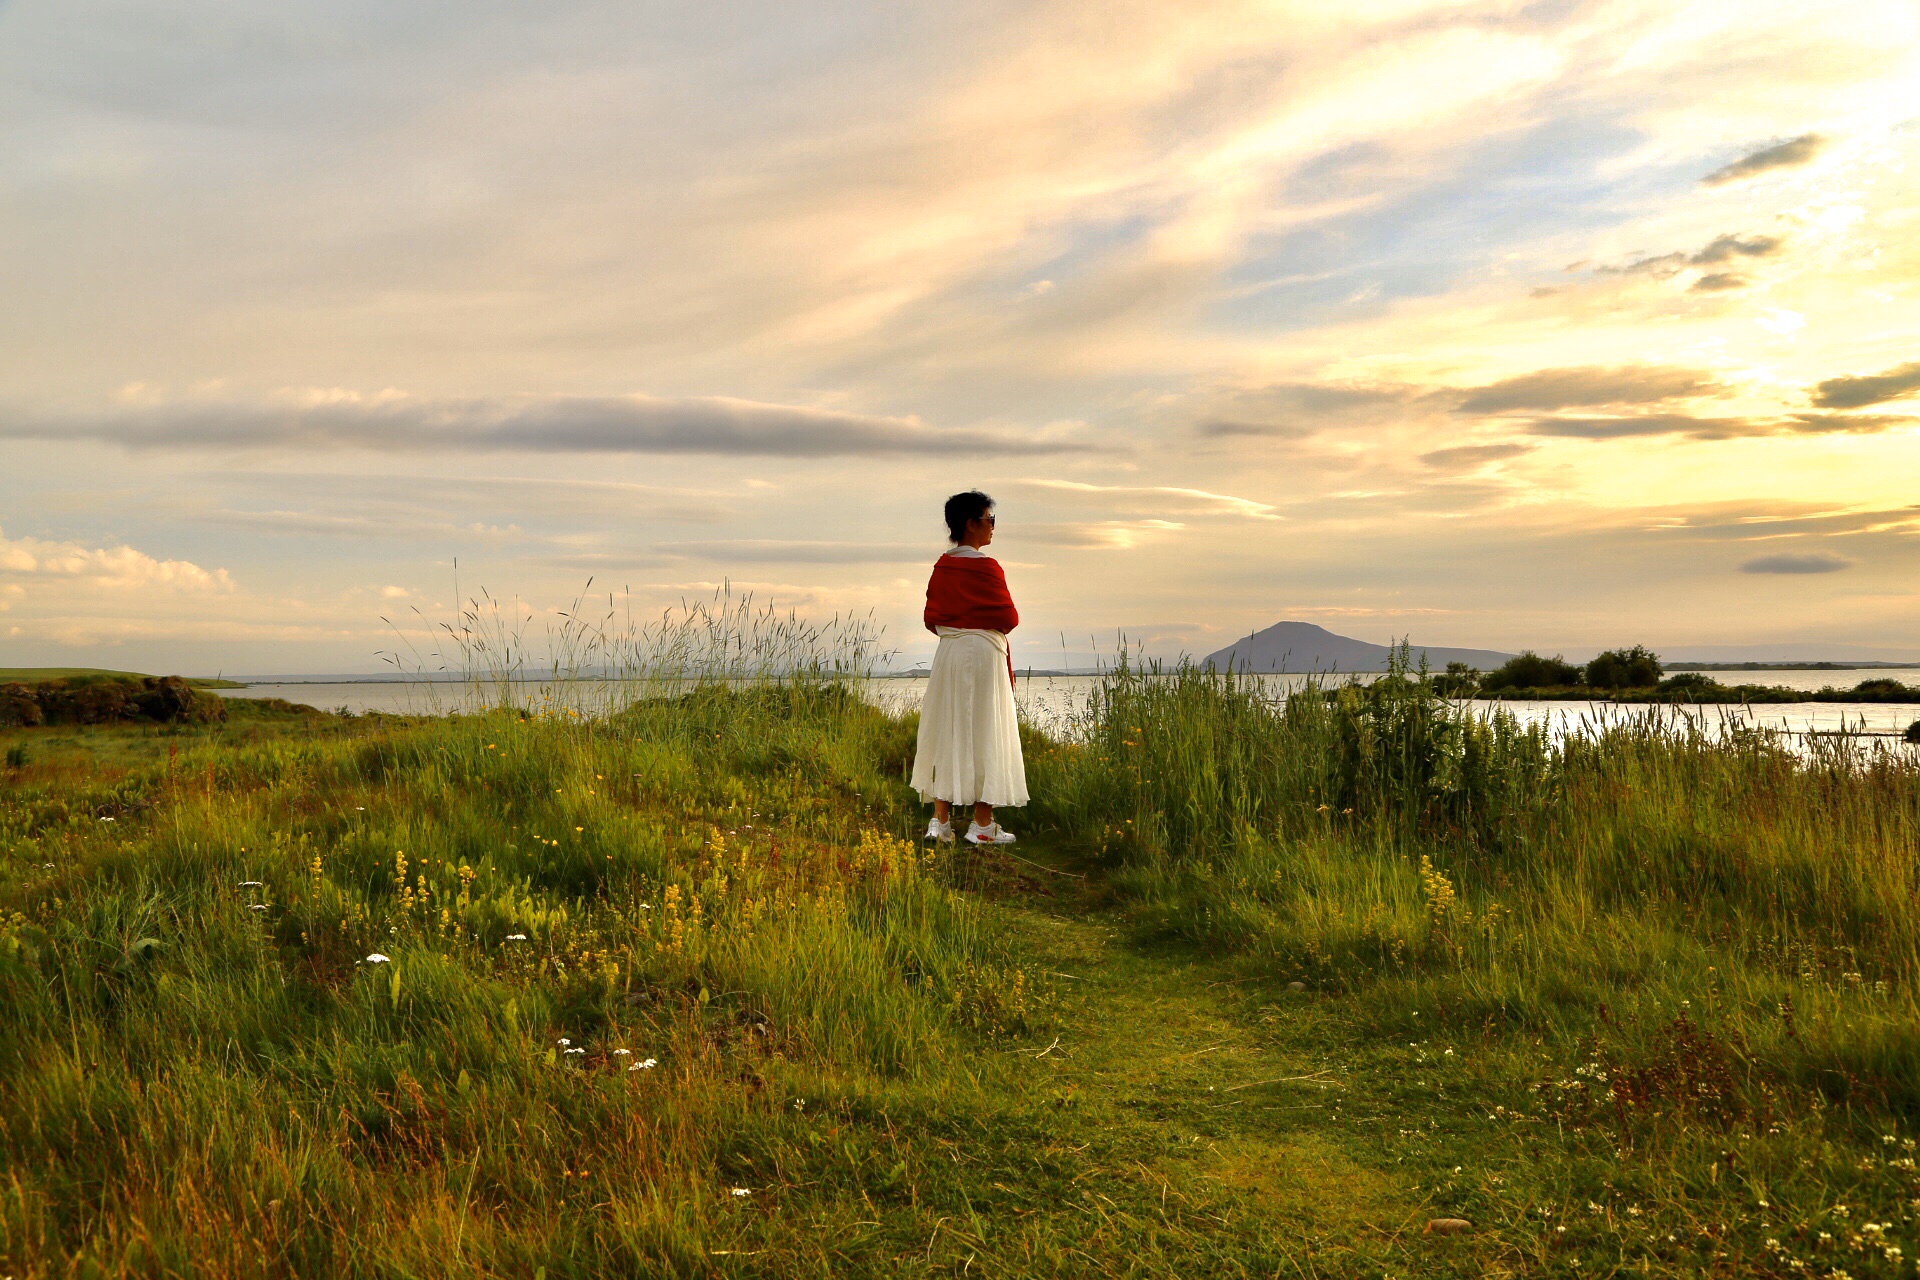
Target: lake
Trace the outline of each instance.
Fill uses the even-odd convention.
[[[1796,734],[1844,731],[1896,736],[1920,717],[1920,703],[1784,703],[1745,707],[1735,705],[1669,708],[1558,701],[1554,702],[1476,702],[1472,706],[1487,713],[1501,708],[1530,723],[1545,723],[1555,734],[1585,732],[1598,725],[1650,713],[1692,717],[1711,729],[1734,723]],[[250,698],[277,697],[334,711],[426,715],[474,712],[497,700],[496,687],[445,680],[284,679],[221,692],[224,696]],[[1023,676],[1016,685],[1023,712],[1045,728],[1064,732],[1081,711],[1099,676]],[[515,705],[571,707],[585,714],[633,695],[633,687],[600,680],[524,681],[512,685]],[[1850,688],[1868,677],[1920,678],[1920,674],[1872,668],[1823,671],[1800,670],[1709,673],[1720,679],[1816,691],[1828,685]],[[895,712],[917,707],[926,687],[923,677],[875,677],[864,684],[867,695],[877,704]],[[1303,675],[1253,676],[1271,697],[1279,698],[1302,687],[1311,678]]]

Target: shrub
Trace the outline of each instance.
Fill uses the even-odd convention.
[[[1642,644],[1627,648],[1604,651],[1587,663],[1584,672],[1584,684],[1599,689],[1647,688],[1658,684],[1664,673],[1660,658]]]
[[[30,688],[22,684],[13,683],[0,686],[0,726],[34,726],[42,723],[44,715]]]
[[[1480,686],[1484,690],[1552,688],[1576,685],[1580,682],[1580,670],[1557,655],[1551,658],[1543,657],[1530,649],[1480,679]]]
[[[1444,697],[1453,698],[1472,697],[1480,689],[1480,673],[1464,662],[1448,662],[1445,672],[1430,675],[1429,683],[1434,692]]]
[[[1658,693],[1687,700],[1719,693],[1721,686],[1709,676],[1698,672],[1684,672],[1663,679],[1656,687]]]

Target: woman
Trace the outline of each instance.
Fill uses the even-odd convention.
[[[994,805],[1024,805],[1028,799],[1013,693],[1012,663],[1007,635],[1019,622],[1000,564],[981,550],[992,541],[995,523],[990,497],[972,490],[948,498],[944,513],[953,547],[937,560],[927,588],[924,624],[940,637],[923,702],[912,786],[935,807],[926,838],[946,842],[953,841],[952,806],[972,804],[973,816],[965,838],[972,844],[1003,844],[1015,841],[993,818]]]

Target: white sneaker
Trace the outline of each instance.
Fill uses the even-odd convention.
[[[932,818],[926,833],[925,839],[942,843],[952,843],[955,839],[951,823]]]
[[[1013,843],[1017,837],[1002,829],[999,823],[996,821],[983,827],[976,822],[970,822],[965,838],[968,842],[976,845],[987,844],[1004,844]]]

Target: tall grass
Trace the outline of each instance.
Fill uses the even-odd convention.
[[[751,684],[760,686],[840,684],[866,678],[881,659],[882,630],[870,615],[839,613],[818,621],[724,587],[707,600],[685,601],[651,614],[638,613],[630,590],[593,595],[590,583],[565,609],[536,612],[520,600],[503,600],[482,589],[461,601],[454,619],[433,624],[422,616],[411,634],[395,627],[396,647],[383,656],[398,673],[449,684],[462,706],[605,716],[636,700],[670,695],[705,686]]]
[[[280,735],[128,737],[144,754],[110,773],[40,758],[11,774],[0,837],[0,1271],[122,1274],[631,1274],[706,1268],[709,1250],[762,1230],[747,1208],[772,1179],[803,1184],[854,1159],[851,1144],[811,1145],[851,1098],[909,1087],[937,1096],[975,1036],[1022,1029],[1022,981],[943,859],[897,837],[904,731],[791,645],[755,651],[716,634],[667,651],[728,659],[700,676],[652,660],[649,695],[601,715],[514,706],[433,721],[307,721]],[[781,1246],[799,1270],[820,1270],[822,1242],[794,1236]],[[778,681],[728,678],[764,662],[786,668]],[[725,622],[697,612],[672,634]]]
[[[1280,973],[1369,995],[1383,1016],[1405,1020],[1436,1004],[1461,1025],[1502,1026],[1576,1039],[1623,1025],[1664,1026],[1680,1015],[1710,1019],[1721,1038],[1738,1045],[1755,1087],[1789,1083],[1920,1114],[1920,762],[1902,749],[1795,743],[1762,732],[1714,732],[1694,721],[1626,716],[1562,739],[1442,698],[1423,677],[1403,670],[1369,684],[1310,688],[1275,702],[1232,674],[1185,668],[1157,673],[1122,664],[1102,683],[1075,738],[1037,756],[1031,786],[1044,819],[1111,860],[1115,880],[1162,931],[1269,959]]]

